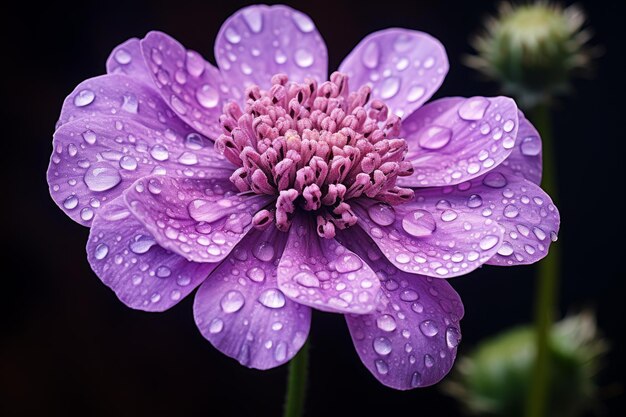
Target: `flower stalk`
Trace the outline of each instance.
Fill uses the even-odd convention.
[[[308,378],[309,354],[309,342],[306,342],[302,347],[297,355],[291,360],[289,364],[287,388],[284,409],[284,417],[301,417],[303,416]]]

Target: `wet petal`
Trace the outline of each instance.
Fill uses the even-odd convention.
[[[123,74],[145,83],[150,87],[154,86],[147,68],[141,51],[139,38],[131,38],[113,49],[106,62],[107,74]]]
[[[402,137],[408,141],[409,149],[406,159],[413,163],[414,171],[413,175],[399,178],[399,185],[414,187],[424,187],[456,184],[481,175],[496,167],[510,155],[514,147],[518,129],[518,111],[514,101],[506,97],[487,98],[483,97],[460,98],[456,97],[437,100],[426,105],[415,112],[402,123]]]
[[[161,32],[154,31],[147,34],[145,38],[140,42],[143,55],[153,80],[163,99],[178,116],[199,132],[215,140],[222,133],[218,121],[222,111],[222,101],[229,96],[222,91],[222,80],[220,72],[214,67],[208,63],[196,52],[184,48],[181,44],[171,37]]]
[[[279,73],[287,74],[290,80],[301,82],[307,77],[311,77],[320,82],[327,79],[327,52],[325,43],[309,17],[302,13],[289,7],[281,5],[274,6],[256,5],[241,9],[228,19],[222,26],[215,44],[215,54],[218,65],[233,94],[237,98],[242,97],[245,87],[253,83],[263,88],[269,88],[272,75]]]
[[[520,110],[519,115],[519,127],[515,146],[509,156],[499,167],[503,172],[509,171],[526,179],[538,185],[541,183],[542,171],[542,141],[538,132],[532,124],[524,116]]]
[[[299,350],[306,340],[310,328],[311,310],[307,307],[299,304],[288,298],[278,289],[276,263],[282,252],[286,241],[286,235],[271,226],[264,231],[252,230],[230,255],[199,289],[194,302],[194,314],[196,323],[201,332],[217,349],[248,367],[260,369],[269,369],[280,365],[290,360]]]
[[[92,117],[86,116],[63,125],[54,133],[53,150],[47,175],[51,195],[59,207],[74,220],[86,226],[90,225],[94,215],[108,202],[118,196],[138,179],[152,173],[177,177],[227,177],[232,170],[229,163],[213,150],[213,144],[181,123],[172,123],[169,128],[157,129],[141,125],[141,118],[137,121],[120,116]]]
[[[197,287],[217,265],[209,263],[194,263],[160,247],[140,222],[136,220],[120,197],[111,202],[96,216],[87,245],[88,259],[94,271],[106,285],[112,289],[121,301],[132,308],[148,311],[164,311],[175,305]]]
[[[460,297],[446,281],[418,275],[404,273],[388,262],[377,247],[360,231],[351,231],[341,234],[340,239],[358,254],[365,259],[382,280],[381,290],[384,295],[385,306],[372,314],[364,315],[346,315],[348,326],[356,349],[363,363],[378,380],[389,387],[404,390],[431,385],[441,380],[450,370],[454,362],[461,337],[459,322],[464,313]]]
[[[245,235],[252,226],[252,216],[271,201],[271,197],[264,195],[241,196],[228,179],[215,178],[205,179],[188,179],[153,176],[140,180],[125,192],[125,199],[131,210],[150,232],[161,246],[195,262],[216,262],[225,258],[232,249]]]
[[[438,40],[425,33],[404,29],[392,28],[373,33],[364,38],[345,59],[338,70],[348,74],[352,85],[357,86],[368,84],[373,87],[372,96],[383,100],[397,116],[407,116],[429,99],[442,83],[448,69],[448,61],[444,47]]]
[[[280,289],[288,296],[299,303],[324,311],[362,314],[372,312],[380,302],[380,286],[377,276],[365,262],[334,239],[319,238],[315,230],[315,226],[307,214],[296,216],[290,229],[286,248],[279,265],[278,281]]]
[[[485,222],[499,223],[505,231],[502,241],[496,245],[497,255],[488,260],[488,264],[503,265],[528,264],[533,263],[545,256],[552,241],[556,240],[560,222],[559,213],[549,196],[535,184],[499,167],[483,176],[457,186],[440,189],[421,189],[416,192],[416,206],[423,208],[431,207],[441,201],[445,201],[449,211],[457,213],[469,213],[483,218]]]
[[[389,260],[402,271],[442,278],[447,278],[467,274],[481,265],[495,255],[503,236],[503,228],[497,223],[478,214],[460,211],[450,210],[449,204],[441,195],[439,200],[429,199],[426,203],[420,196],[422,190],[418,190],[413,201],[392,207],[371,199],[360,199],[357,204],[353,204],[353,208],[358,217],[359,224],[375,242]],[[433,195],[440,191],[433,189]]]
[[[171,129],[178,130],[185,126],[162,99],[156,90],[140,80],[121,74],[108,74],[86,80],[79,84],[69,96],[64,101],[57,128],[68,122],[86,117],[90,118],[116,116],[130,118],[146,126],[159,130]]]

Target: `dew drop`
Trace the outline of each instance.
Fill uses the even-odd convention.
[[[316,288],[320,286],[319,279],[315,275],[310,272],[306,271],[301,271],[294,276],[294,280],[299,284],[305,287],[310,288]]]
[[[266,241],[262,241],[257,243],[254,247],[252,251],[253,255],[259,260],[267,262],[271,261],[274,257],[274,247],[270,242]]]
[[[425,210],[419,209],[404,216],[402,222],[402,226],[405,231],[411,235],[417,237],[421,237],[430,236],[436,229],[436,223],[432,214]]]
[[[156,144],[151,148],[150,153],[150,154],[155,160],[160,161],[164,161],[168,159],[169,157],[169,153],[167,149],[162,145]]]
[[[530,136],[523,139],[520,146],[521,153],[526,156],[536,156],[541,153],[542,147],[541,140],[536,136]]]
[[[263,16],[259,9],[253,8],[248,8],[243,11],[243,16],[248,26],[254,33],[258,33],[261,31],[263,24]]]
[[[446,333],[446,343],[448,347],[448,348],[453,349],[457,347],[461,339],[460,331],[456,328],[451,326],[447,328]]]
[[[136,114],[138,111],[138,107],[139,105],[138,100],[135,94],[129,93],[127,93],[123,95],[123,102],[121,108],[125,111],[132,114]]]
[[[246,273],[246,274],[252,281],[257,282],[263,282],[265,279],[265,272],[263,268],[255,267],[251,267],[253,268],[248,269]]]
[[[282,342],[279,342],[275,349],[274,354],[274,358],[276,361],[281,362],[285,361],[287,354],[287,345],[285,342],[281,341]]]
[[[368,213],[370,218],[377,224],[383,226],[387,226],[392,224],[395,220],[395,210],[389,205],[385,203],[378,203],[371,205],[368,209]]]
[[[404,301],[409,302],[415,301],[419,298],[419,294],[415,291],[410,289],[409,289],[402,291],[400,294],[400,299]]]
[[[449,222],[455,220],[458,216],[458,214],[454,211],[449,209],[442,212],[441,217],[442,221],[447,222]]]
[[[484,237],[483,237],[479,243],[479,247],[483,250],[488,250],[494,247],[499,241],[498,237],[497,237],[493,235],[488,235]]]
[[[489,187],[494,188],[501,188],[507,185],[507,181],[505,176],[501,172],[491,172],[487,173],[483,179],[483,184]]]
[[[508,256],[512,255],[514,250],[511,244],[510,243],[505,241],[498,249],[497,253],[502,256]]]
[[[486,111],[490,104],[486,98],[482,97],[474,97],[466,100],[459,106],[458,111],[458,115],[463,119],[469,121],[473,121],[482,119],[485,115]]]
[[[409,91],[407,96],[407,100],[410,102],[415,102],[424,96],[425,92],[426,91],[424,87],[420,85],[416,85],[411,87]]]
[[[159,266],[156,270],[155,275],[159,278],[166,278],[170,276],[171,275],[171,271],[169,267],[162,265],[164,266]]]
[[[356,271],[363,267],[363,264],[360,258],[355,255],[351,253],[348,253],[339,258],[336,262],[336,268],[337,272],[341,273],[352,272]]]
[[[377,67],[379,59],[379,46],[377,42],[371,42],[366,45],[361,56],[362,63],[368,68],[373,69]]]
[[[397,77],[389,77],[384,80],[381,86],[381,90],[380,95],[382,99],[388,99],[394,97],[397,93],[400,87],[400,79]]]
[[[109,250],[109,248],[106,244],[102,243],[96,246],[94,254],[95,259],[100,260],[104,259],[108,254]]]
[[[305,33],[308,33],[313,31],[315,27],[311,19],[307,16],[303,14],[298,12],[294,12],[292,16],[295,23],[300,30]]]
[[[219,93],[215,88],[208,84],[204,84],[196,89],[196,99],[201,106],[205,108],[210,109],[214,108],[218,105],[219,99]]]
[[[131,55],[127,50],[123,48],[118,48],[114,54],[114,58],[117,63],[121,65],[126,65],[130,63],[132,59]]]
[[[420,330],[425,336],[429,337],[433,337],[438,334],[439,330],[437,324],[432,320],[426,320],[422,322],[421,322],[419,326]]]
[[[109,163],[101,162],[93,165],[87,170],[83,178],[84,182],[91,191],[100,192],[110,190],[120,183],[122,179],[117,169],[113,168]]]
[[[83,132],[82,135],[84,141],[90,145],[92,145],[96,143],[96,135],[93,131],[89,130]]]
[[[137,160],[133,157],[126,155],[120,159],[119,164],[121,168],[129,171],[133,171],[137,169],[138,165]]]
[[[424,357],[424,364],[426,368],[431,368],[433,367],[435,363],[434,359],[431,355],[427,354]]]
[[[510,204],[506,206],[505,207],[503,211],[505,217],[509,218],[513,218],[517,217],[519,213],[519,209],[514,205]]]
[[[483,203],[482,197],[477,194],[473,194],[468,198],[467,205],[470,208],[476,208],[480,207]]]
[[[268,289],[261,293],[258,299],[259,302],[266,307],[274,309],[282,308],[286,302],[284,294],[280,290],[276,289]]]
[[[300,48],[295,52],[294,57],[295,61],[297,65],[303,68],[308,68],[313,64],[314,60],[314,56],[309,49]]]
[[[388,314],[384,314],[384,315],[379,316],[376,321],[377,327],[381,330],[387,332],[391,332],[395,330],[397,326],[394,317]]]
[[[209,333],[214,334],[220,333],[223,330],[224,326],[224,321],[218,318],[214,318],[209,325]]]
[[[434,150],[441,149],[449,143],[452,136],[452,130],[448,128],[440,126],[435,125],[431,125],[426,128],[421,130],[418,134],[418,143],[422,148],[430,150]]]
[[[237,44],[241,41],[241,37],[237,31],[235,31],[232,27],[228,27],[225,32],[225,36],[228,41],[233,44]]]
[[[86,207],[82,209],[80,213],[80,216],[83,221],[90,221],[94,216],[94,212],[91,208],[87,207]]]
[[[410,383],[413,388],[420,386],[422,377],[420,373],[416,371],[412,374]]]
[[[220,302],[220,306],[225,313],[233,313],[239,311],[243,306],[245,302],[245,299],[242,293],[236,290],[231,290],[226,293],[222,298]]]
[[[91,90],[87,89],[83,89],[75,95],[74,100],[74,104],[78,107],[82,107],[86,106],[90,104],[94,101],[95,97],[95,93]]]
[[[389,369],[388,365],[385,361],[381,359],[377,359],[376,361],[375,359],[375,366],[378,373],[382,375],[386,375],[389,371]]]
[[[78,196],[74,195],[70,195],[64,200],[63,205],[65,208],[70,210],[76,208],[79,202]]]
[[[392,349],[392,344],[390,340],[388,338],[384,337],[376,337],[373,342],[373,346],[374,350],[377,354],[384,356],[390,354]]]
[[[137,235],[129,245],[131,251],[136,254],[143,254],[149,251],[150,248],[156,244],[155,240],[151,236],[141,235]]]

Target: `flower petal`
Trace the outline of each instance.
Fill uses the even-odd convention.
[[[181,123],[172,123],[171,128],[163,129],[150,128],[132,119],[115,116],[80,117],[63,125],[54,133],[53,152],[47,174],[51,195],[59,207],[70,217],[81,224],[88,226],[100,208],[119,195],[139,178],[154,173],[179,177],[227,177],[232,169],[229,162],[213,151],[213,144]]]
[[[87,245],[88,259],[93,270],[107,286],[111,288],[122,302],[132,308],[148,311],[164,311],[175,305],[201,283],[217,265],[213,263],[193,263],[159,246],[140,222],[135,219],[120,196],[110,203],[96,215]]]
[[[223,353],[237,360],[242,364],[251,368],[268,369],[281,365],[291,359],[303,345],[308,335],[312,310],[285,297],[278,287],[276,276],[276,259],[281,256],[287,235],[270,226],[264,231],[253,230],[246,237],[200,288],[195,296],[194,307],[195,321],[203,336]]]
[[[558,211],[547,194],[535,184],[499,167],[481,177],[453,187],[446,187],[442,190],[432,189],[419,189],[416,194],[416,207],[429,208],[441,201],[445,201],[446,210],[442,216],[447,212],[466,213],[482,217],[485,222],[499,223],[505,231],[502,241],[496,246],[497,255],[488,260],[488,264],[502,265],[531,264],[546,256],[550,244],[557,239],[560,220]]]
[[[131,210],[161,246],[174,252],[191,261],[198,262],[217,262],[225,258],[231,250],[246,234],[252,226],[252,216],[261,208],[272,200],[271,196],[263,195],[241,196],[228,179],[221,178],[199,179],[178,178],[151,176],[140,180],[125,192],[125,199]]]
[[[449,66],[445,49],[439,41],[426,33],[404,29],[393,28],[372,33],[363,39],[344,60],[338,70],[347,73],[353,86],[358,87],[365,84],[371,84],[373,97],[382,99],[397,116],[408,116],[430,98],[442,83]]]
[[[320,82],[326,81],[328,68],[326,45],[309,17],[302,13],[289,7],[281,5],[274,6],[256,5],[241,9],[228,19],[222,26],[215,42],[215,56],[221,72],[228,83],[234,96],[238,98],[243,97],[244,89],[250,84],[256,84],[263,88],[269,88],[272,75],[279,73],[286,73],[292,81],[302,82],[307,77],[311,77]]]
[[[487,98],[483,97],[462,98],[457,97],[436,100],[417,110],[402,123],[402,137],[408,141],[409,149],[406,159],[413,163],[414,171],[413,175],[399,178],[399,185],[414,187],[423,187],[453,185],[481,175],[496,167],[510,155],[515,144],[518,128],[518,111],[514,101],[506,97]]]
[[[421,198],[420,189],[413,201],[395,206],[391,206],[369,199],[360,199],[352,207],[358,218],[359,224],[375,242],[389,260],[399,269],[406,272],[442,278],[448,278],[466,274],[477,268],[495,255],[503,236],[503,228],[493,221],[487,221],[481,215],[450,210],[449,203],[439,193],[440,201],[431,198],[425,203]],[[433,189],[431,194],[436,195],[442,190]]]
[[[157,91],[140,80],[121,74],[107,74],[82,81],[64,101],[59,121],[57,123],[57,128],[68,122],[86,117],[96,118],[101,117],[117,116],[130,118],[146,126],[163,130],[169,128],[177,130],[185,126],[162,99]]]
[[[538,185],[541,185],[542,169],[542,140],[536,128],[526,119],[521,111],[519,113],[519,127],[515,146],[507,159],[503,161],[499,167],[503,172],[507,171],[520,176]]]
[[[149,73],[145,63],[143,55],[141,51],[139,38],[132,38],[114,48],[106,61],[107,74],[123,74],[145,83],[149,86],[154,87]]]
[[[341,233],[340,240],[345,241],[358,254],[365,259],[382,280],[381,290],[385,296],[385,307],[369,315],[346,315],[348,326],[356,349],[363,363],[378,380],[387,386],[397,389],[404,390],[431,385],[441,380],[450,370],[454,362],[461,337],[459,322],[465,312],[459,296],[447,281],[402,272],[387,261],[375,244],[367,244],[368,238],[361,232]]]
[[[222,103],[226,96],[221,89],[222,78],[220,72],[214,67],[208,63],[196,52],[186,49],[177,41],[168,35],[161,32],[152,31],[140,43],[145,61],[154,82],[163,99],[178,116],[199,132],[213,139],[217,138],[222,132],[218,122],[219,117],[222,113]]]
[[[278,267],[278,287],[289,297],[297,302],[323,311],[362,314],[372,312],[380,303],[380,284],[377,276],[365,262],[334,239],[326,239],[318,237],[310,215],[300,215],[295,218],[290,230],[286,248]]]

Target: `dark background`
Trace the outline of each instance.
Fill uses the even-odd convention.
[[[212,61],[213,42],[221,23],[244,2],[145,2],[126,4],[115,1],[86,2],[78,4],[51,3],[46,12],[23,0],[17,6],[22,11],[2,12],[2,75],[3,178],[2,217],[4,242],[1,285],[0,380],[0,415],[76,415],[95,416],[157,415],[204,416],[235,415],[277,416],[281,412],[287,366],[264,372],[247,369],[215,350],[199,333],[192,318],[192,296],[163,314],[136,312],[122,305],[89,269],[84,250],[88,230],[69,220],[50,200],[45,179],[54,127],[64,98],[81,80],[103,73],[105,60],[115,44],[153,29],[163,30]],[[561,314],[590,306],[596,309],[601,330],[612,340],[612,349],[600,378],[603,415],[620,415],[624,408],[624,350],[623,323],[625,314],[624,237],[624,41],[623,2],[582,1],[599,43],[606,48],[594,79],[575,82],[575,94],[561,101],[555,115],[562,224],[559,242],[564,259],[560,306]],[[366,34],[392,25],[423,30],[439,38],[447,48],[451,70],[437,97],[452,95],[495,95],[497,87],[479,81],[473,71],[463,66],[459,57],[470,51],[466,39],[496,7],[492,2],[421,1],[410,4],[387,0],[370,5],[335,1],[296,1],[288,3],[311,16],[328,45],[331,71]],[[398,393],[379,384],[359,362],[342,316],[315,312],[311,334],[312,352],[307,416],[364,415],[459,415],[458,405],[434,387]],[[491,266],[452,281],[466,304],[461,355],[479,341],[510,326],[531,320],[535,269],[531,266],[501,269]]]

